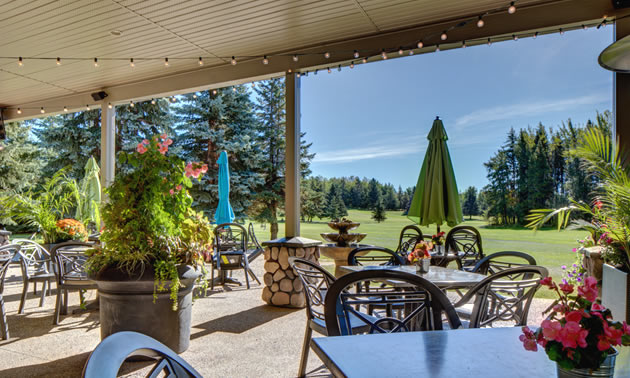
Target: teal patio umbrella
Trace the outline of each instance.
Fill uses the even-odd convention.
[[[419,225],[425,226],[436,224],[438,228],[445,222],[452,227],[463,221],[463,216],[455,177],[446,141],[448,138],[442,122],[437,116],[427,137],[429,142],[412,201],[407,216]]]
[[[229,201],[230,183],[229,185],[230,174],[229,176],[228,158],[227,151],[222,151],[217,162],[219,169],[218,181],[219,197],[219,203],[214,216],[216,224],[230,223],[234,220],[235,216]]]

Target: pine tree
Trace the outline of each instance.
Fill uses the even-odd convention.
[[[382,192],[379,183],[373,178],[369,181],[368,188],[367,201],[366,208],[373,209],[379,200],[382,200]]]
[[[349,206],[356,209],[362,208],[365,200],[366,194],[365,194],[363,185],[361,181],[358,177],[355,177],[350,192],[351,201]]]
[[[191,191],[197,209],[202,211],[212,220],[218,203],[218,169],[217,160],[222,151],[227,151],[230,174],[230,202],[238,220],[243,220],[252,202],[252,195],[263,182],[263,176],[259,169],[264,160],[262,149],[258,141],[259,135],[257,128],[258,124],[253,109],[254,105],[245,86],[219,89],[215,92],[207,91],[186,95],[175,107],[175,113],[178,118],[178,134],[174,151],[178,151],[188,161],[199,161],[208,164],[208,171],[199,182],[195,182]]]
[[[344,202],[342,198],[341,193],[340,187],[338,183],[333,182],[330,187],[328,193],[326,197],[327,201],[326,216],[331,219],[338,219],[347,215],[347,210]]]
[[[477,191],[475,187],[471,186],[466,189],[464,195],[462,209],[464,215],[468,215],[471,220],[473,215],[479,215],[479,210],[477,202]],[[508,165],[509,167],[509,162]]]
[[[43,162],[40,158],[41,152],[36,143],[30,135],[31,126],[27,123],[14,122],[6,124],[6,133],[7,139],[0,142],[0,193],[5,193],[9,191],[22,192],[37,183],[41,176],[41,171]]]
[[[383,199],[385,208],[388,210],[398,210],[400,207],[400,203],[398,197],[394,188],[392,184],[388,184],[384,186],[384,191],[385,193]]]
[[[521,130],[519,134],[517,145],[515,151],[516,158],[518,167],[516,180],[517,184],[516,193],[516,202],[515,209],[517,218],[517,222],[522,224],[529,210],[533,208],[530,201],[530,185],[533,183],[529,179],[529,172],[531,161],[532,148],[530,134],[525,130]]]
[[[530,193],[529,198],[531,202],[532,209],[545,208],[549,206],[554,193],[554,186],[551,167],[549,160],[550,154],[547,133],[543,125],[539,124],[534,141],[534,146],[530,161],[530,170],[528,173],[528,177],[530,189]]]
[[[129,104],[116,106],[116,127],[117,131],[116,140],[116,150],[130,152],[134,151],[137,145],[144,139],[148,139],[155,135],[166,133],[173,137],[173,125],[175,120],[171,110],[171,105],[167,99],[163,98],[150,101],[146,101],[135,103],[133,107]]]
[[[378,223],[385,221],[387,218],[385,209],[382,198],[378,198],[378,199],[372,210],[372,217],[370,217]]]
[[[493,217],[497,223],[507,223],[511,220],[508,215],[510,206],[509,193],[510,171],[506,152],[502,148],[486,163],[484,163],[488,172],[487,176],[489,183],[484,189],[488,194],[488,201],[489,205],[488,212],[488,216]]]

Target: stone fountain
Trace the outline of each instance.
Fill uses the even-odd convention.
[[[339,267],[348,265],[347,259],[350,252],[354,249],[361,246],[359,242],[365,238],[367,234],[363,233],[351,233],[347,232],[357,228],[361,224],[345,218],[333,220],[327,225],[337,232],[331,233],[321,233],[322,238],[331,243],[320,246],[320,253],[325,256],[334,260],[335,264],[335,276],[339,277],[344,274]]]

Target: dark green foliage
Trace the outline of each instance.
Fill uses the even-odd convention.
[[[382,198],[379,198],[376,203],[372,210],[372,216],[371,218],[375,220],[378,223],[382,222],[387,219],[386,214],[385,208],[383,204]]]
[[[479,215],[479,208],[477,202],[477,191],[475,187],[471,186],[464,192],[464,197],[462,203],[462,208],[463,214],[469,216],[471,220],[473,215]]]
[[[41,174],[42,162],[40,158],[42,153],[30,135],[31,126],[26,123],[10,123],[6,125],[7,140],[0,141],[0,192],[10,190],[20,192],[31,187],[39,181]]]
[[[325,215],[327,218],[334,219],[342,218],[348,214],[345,204],[342,198],[342,189],[340,184],[333,182],[330,187],[326,197],[327,206],[326,208]]]

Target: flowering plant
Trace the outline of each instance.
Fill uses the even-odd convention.
[[[439,246],[444,244],[445,240],[445,233],[446,232],[442,231],[436,234],[432,235],[432,237],[431,239],[433,244]]]
[[[407,255],[408,262],[415,263],[422,259],[427,258],[431,258],[429,251],[434,248],[432,242],[426,242],[421,240],[416,243],[413,251]]]
[[[543,347],[551,360],[556,361],[561,368],[568,369],[580,368],[597,369],[609,354],[614,353],[613,346],[630,345],[630,327],[625,323],[613,322],[611,312],[596,301],[598,295],[597,282],[594,277],[587,277],[574,295],[575,286],[569,283],[555,284],[550,276],[540,280],[542,285],[546,286],[557,293],[558,299],[544,312],[549,314],[538,330],[533,331],[527,327],[523,327],[523,333],[519,338],[523,343],[526,350],[537,351],[539,344]]]
[[[180,284],[178,269],[178,265],[189,265],[202,267],[202,257],[207,249],[207,244],[198,240],[203,235],[198,231],[207,227],[204,217],[191,211],[192,199],[187,190],[192,186],[191,178],[198,178],[208,170],[207,165],[199,163],[185,164],[179,157],[168,153],[169,146],[174,142],[165,134],[140,141],[133,153],[120,152],[118,158],[118,164],[125,165],[129,168],[116,175],[115,180],[106,192],[109,198],[102,211],[102,218],[106,226],[101,235],[102,247],[92,252],[86,268],[93,274],[108,269],[124,270],[131,277],[147,270],[153,270],[155,277],[155,291],[165,290],[165,282],[170,281],[171,296],[175,308]]]
[[[84,225],[80,222],[74,219],[61,219],[56,222],[56,226],[57,230],[58,240],[77,240],[86,241],[88,236],[87,230]]]

